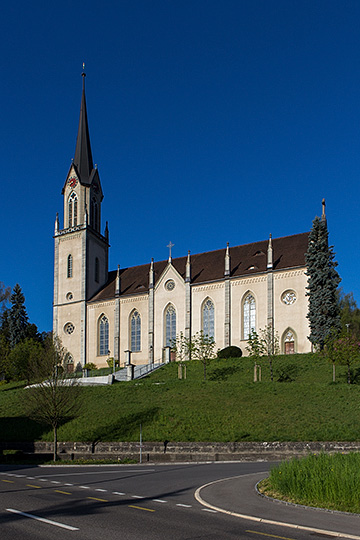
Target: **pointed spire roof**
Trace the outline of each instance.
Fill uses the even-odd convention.
[[[80,114],[79,124],[76,144],[75,155],[73,162],[76,167],[81,182],[87,184],[89,183],[90,176],[94,167],[93,162],[90,141],[86,106],[85,89],[85,79],[86,75],[84,71],[82,74],[83,80],[82,94]]]

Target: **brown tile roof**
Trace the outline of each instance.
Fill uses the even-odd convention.
[[[230,247],[231,267],[230,277],[234,277],[258,274],[266,271],[268,240],[238,246]],[[305,266],[305,255],[308,245],[308,232],[295,235],[273,239],[273,264],[274,270],[281,270]],[[220,280],[224,278],[225,256],[226,248],[219,250],[191,255],[191,284],[198,284]],[[150,263],[144,265],[127,268],[120,270],[121,288],[121,296],[148,293]],[[110,271],[108,281],[102,289],[90,300],[99,301],[115,298],[115,289],[116,271]],[[172,258],[172,264],[181,276],[185,279],[185,272],[187,257]],[[155,285],[166,267],[168,261],[154,262]]]

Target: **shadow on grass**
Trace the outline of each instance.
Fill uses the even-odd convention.
[[[152,423],[159,411],[159,407],[151,407],[137,413],[132,413],[125,416],[118,417],[108,424],[93,429],[89,429],[79,433],[79,440],[84,441],[90,441],[92,445],[92,452],[94,452],[96,446],[99,442],[114,441],[125,441],[131,439],[134,435],[139,433],[140,425],[145,426],[148,424]]]
[[[224,366],[226,367],[221,367],[213,369],[214,370],[209,371],[208,375],[208,379],[214,381],[224,381],[226,380],[232,375],[240,369],[240,366]]]

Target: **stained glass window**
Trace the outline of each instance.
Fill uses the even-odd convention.
[[[209,299],[208,299],[204,302],[203,307],[202,313],[203,325],[203,334],[209,337],[210,337],[214,338],[214,306],[213,302]]]
[[[141,349],[141,319],[140,315],[138,311],[134,311],[131,317],[131,351],[134,352],[139,352]]]
[[[102,355],[107,355],[109,350],[109,323],[107,317],[104,315],[102,315],[99,322],[99,354]]]
[[[252,330],[255,330],[256,314],[256,307],[255,300],[252,294],[250,292],[246,297],[244,301],[243,308],[243,340],[247,340]]]
[[[172,346],[176,338],[176,313],[175,308],[171,305],[169,305],[166,311],[165,317],[166,331],[166,340],[165,342],[166,346]]]

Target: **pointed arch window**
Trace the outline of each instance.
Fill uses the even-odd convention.
[[[165,345],[172,347],[173,343],[176,338],[176,312],[174,306],[169,305],[165,313]]]
[[[141,318],[139,312],[135,310],[132,314],[131,317],[130,327],[131,337],[131,351],[134,352],[139,352],[141,349]]]
[[[214,304],[211,299],[207,298],[203,304],[202,313],[203,331],[203,335],[214,338]]]
[[[102,315],[99,320],[99,355],[107,355],[109,350],[109,323],[107,318],[106,315]]]
[[[67,277],[69,278],[73,277],[73,261],[72,256],[73,255],[69,254],[67,260]]]
[[[98,283],[99,283],[99,281],[100,265],[99,260],[97,256],[95,259],[95,282]]]
[[[76,226],[77,224],[77,216],[78,198],[76,193],[72,192],[69,198],[68,207],[68,227]]]
[[[244,300],[243,305],[243,340],[247,340],[252,330],[255,330],[256,316],[256,307],[255,300],[254,296],[250,293],[248,293]]]
[[[284,332],[283,339],[283,348],[284,354],[294,354],[295,352],[296,335],[294,331],[290,328],[289,328]]]

